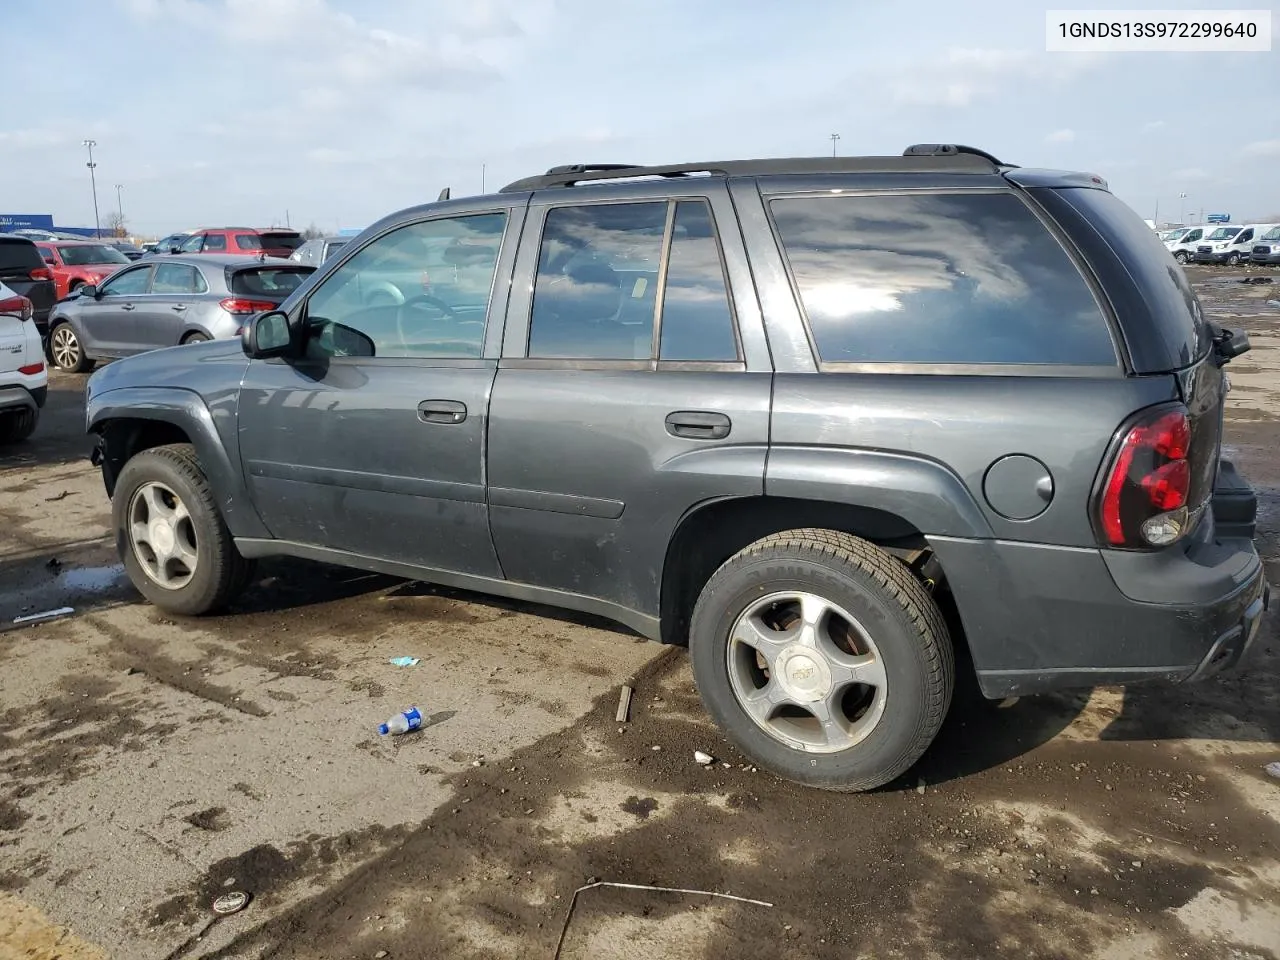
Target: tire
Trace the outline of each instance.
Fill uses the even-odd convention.
[[[49,358],[53,365],[64,372],[75,373],[85,373],[93,369],[94,361],[86,357],[82,345],[70,323],[62,321],[55,324],[49,334]]]
[[[184,336],[180,343],[183,345],[202,342],[208,342],[211,338],[203,333],[198,331],[194,331]]]
[[[131,582],[148,601],[170,613],[196,617],[221,610],[245,588],[254,566],[240,555],[216,505],[215,497],[191,445],[177,444],[152,448],[132,457],[121,470],[112,499],[112,514],[117,548]],[[157,525],[170,527],[167,541]],[[172,519],[186,510],[184,519]],[[135,523],[144,529],[134,533]]]
[[[68,289],[68,293],[72,293],[84,285],[84,280],[74,280],[69,284]]]
[[[1177,251],[1174,255],[1174,259],[1180,264],[1186,264],[1188,257],[1185,251]]]
[[[1239,253],[1232,253],[1227,257],[1226,262],[1228,266],[1235,266],[1239,265],[1241,259]]]
[[[0,413],[0,444],[8,444],[21,442],[29,438],[35,430],[39,420],[39,410],[30,407],[17,410],[13,410]]]
[[[873,789],[898,777],[916,762],[935,737],[948,710],[955,682],[954,650],[942,614],[923,584],[899,561],[868,542],[839,531],[798,528],[758,540],[728,560],[707,582],[695,606],[689,633],[693,671],[705,707],[729,737],[753,762],[788,780],[827,790],[849,792]],[[754,696],[757,705],[802,688],[800,699],[826,697],[802,709],[794,702],[764,708],[781,711],[757,721],[743,704]],[[807,604],[827,606],[811,632],[794,623],[774,622],[773,632],[746,629],[776,617],[791,618]],[[766,673],[758,646],[738,642],[737,636],[766,637],[776,668]],[[851,663],[863,664],[855,674],[871,682],[841,682],[836,673]],[[820,665],[806,654],[814,644],[837,655]],[[836,723],[829,728],[819,723],[815,713],[823,702]],[[790,597],[800,593],[814,599],[795,604]],[[805,632],[819,640],[804,643]]]

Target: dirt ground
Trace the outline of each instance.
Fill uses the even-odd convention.
[[[175,622],[142,603],[123,580],[107,537],[108,504],[82,438],[82,378],[57,376],[36,442],[0,452],[0,960],[391,957],[563,958],[1089,958],[1093,960],[1280,959],[1280,783],[1262,769],[1280,756],[1280,644],[1274,615],[1245,674],[1195,686],[1104,689],[990,704],[963,690],[938,742],[906,780],[871,794],[839,797],[793,787],[746,766],[702,714],[684,652],[652,645],[602,621],[300,562],[268,562],[245,600],[225,617]],[[1280,553],[1280,306],[1280,273],[1191,270],[1209,312],[1249,329],[1255,349],[1232,365],[1227,447],[1260,494],[1259,546],[1275,584]],[[376,736],[376,723],[412,703],[428,717],[423,732],[387,741]],[[607,886],[574,892],[598,881],[720,892],[756,902]],[[76,614],[32,627],[12,627],[14,616],[68,604]],[[231,889],[252,895],[243,912],[217,919],[210,902]],[[626,681],[637,687],[631,723],[614,722],[617,688]],[[1226,282],[1257,275],[1275,277],[1270,287]],[[717,758],[704,770],[691,757],[700,748]],[[388,664],[401,654],[422,658],[414,668]]]

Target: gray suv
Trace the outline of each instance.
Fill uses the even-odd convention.
[[[89,380],[87,414],[129,577],[145,597],[173,614],[202,614],[227,606],[247,582],[253,558],[286,554],[605,615],[654,640],[686,644],[707,710],[752,761],[796,781],[833,790],[871,789],[904,773],[930,744],[948,711],[959,661],[992,699],[1070,686],[1203,678],[1238,663],[1256,636],[1269,593],[1252,539],[1256,498],[1220,450],[1226,361],[1248,349],[1247,337],[1208,324],[1179,266],[1142,221],[1095,176],[1014,168],[972,148],[922,144],[897,157],[741,161],[657,167],[571,165],[511,184],[496,195],[438,202],[389,216],[353,240],[280,307],[247,325],[241,343],[213,342],[125,359]]]

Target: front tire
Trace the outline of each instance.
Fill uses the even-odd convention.
[[[220,611],[243,590],[251,574],[252,564],[240,555],[216,505],[214,495],[191,445],[177,444],[148,449],[129,460],[120,473],[112,500],[113,524],[119,553],[131,582],[151,603],[172,614],[197,616]]]
[[[708,581],[697,602],[690,627],[691,665],[707,711],[748,758],[787,779],[822,789],[849,792],[873,789],[894,779],[913,765],[936,736],[948,709],[954,685],[954,652],[942,614],[924,586],[904,564],[865,540],[837,531],[801,528],[758,540],[728,560]]]
[[[29,407],[0,413],[0,444],[8,444],[22,442],[30,437],[38,424],[40,410]]]
[[[1236,253],[1231,253],[1226,259],[1226,263],[1230,266],[1237,266],[1241,261],[1240,255]]]
[[[85,355],[83,347],[70,323],[63,321],[56,324],[50,332],[49,339],[49,357],[54,366],[63,371],[71,373],[85,373],[93,369],[94,362]]]
[[[1174,254],[1175,261],[1185,265],[1188,259],[1187,253],[1183,251],[1179,251]]]

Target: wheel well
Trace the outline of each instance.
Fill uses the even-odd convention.
[[[843,531],[873,542],[902,559],[933,589],[945,584],[942,571],[921,531],[896,514],[872,508],[832,502],[772,497],[757,497],[717,501],[701,507],[683,517],[668,546],[663,569],[660,605],[663,643],[684,644],[687,640],[689,622],[700,591],[712,574],[736,552],[761,538],[784,530],[813,527]],[[951,599],[939,597],[939,603],[949,621],[953,620]],[[959,636],[958,618],[951,624],[954,636]]]
[[[82,278],[77,277],[70,280],[68,286],[68,290],[73,290],[80,286],[84,285],[87,282]]]
[[[107,421],[95,429],[100,436],[101,464],[108,495],[113,493],[116,479],[127,461],[142,451],[158,446],[191,442],[190,438],[183,429],[169,422],[149,419],[115,419]]]

